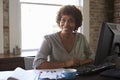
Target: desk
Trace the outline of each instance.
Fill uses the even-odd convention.
[[[0,54],[0,71],[8,71],[8,70],[14,70],[15,68],[20,67],[24,69],[26,68],[26,59],[28,62],[27,62],[27,64],[29,64],[29,62],[31,62],[30,65],[32,65],[32,61],[29,59],[27,60],[28,56],[25,56],[26,55]],[[29,68],[30,66],[28,65]],[[33,57],[32,55],[31,57]],[[30,56],[29,56],[30,57]],[[28,60],[29,60],[29,61]],[[32,66],[31,67],[32,67]]]
[[[2,55],[4,54],[0,55],[0,69],[5,70],[9,71],[7,70],[14,70],[17,66],[18,68],[18,66],[23,68],[24,70],[24,59],[22,58],[25,58],[19,55],[13,56],[15,55]],[[117,79],[105,77],[100,76],[99,73],[97,74],[85,76],[78,76],[73,80],[120,80],[118,79]],[[118,64],[120,59],[119,57]],[[1,70],[0,72],[1,74]],[[12,64],[13,64],[13,65],[12,66]],[[1,76],[1,75],[0,74],[0,76]],[[4,80],[4,79],[3,78],[3,80]],[[26,78],[26,80],[27,80],[27,79]]]
[[[118,79],[107,77],[100,76],[99,73],[97,74],[90,75],[84,76],[78,76],[73,80],[120,80],[120,79]]]
[[[0,54],[0,71],[5,70],[3,71],[8,70],[13,70],[17,67],[19,66],[20,67],[25,68],[24,65],[25,67],[24,62],[24,57],[20,57],[19,55],[15,55],[5,54]]]
[[[38,78],[35,78],[36,77],[36,75],[39,75],[35,73],[35,71],[34,70],[25,70],[25,73],[24,70],[22,70],[21,68],[18,68],[20,70],[16,74],[17,77],[19,75],[19,77],[22,76],[23,78],[22,79],[21,78],[19,80],[37,80]],[[80,76],[79,74],[78,76],[77,75],[75,79],[72,80],[119,80],[119,79],[115,79],[115,78],[104,77],[99,75],[99,73],[98,74],[86,75],[86,76]],[[0,77],[0,80],[2,79],[2,80],[6,80],[6,78],[4,78],[3,76],[5,76],[8,77],[12,73],[12,71],[2,71],[2,72],[0,71],[0,76],[2,76]],[[65,80],[65,79],[58,79],[58,80]],[[3,73],[6,73],[6,74],[3,74]],[[1,77],[3,77],[3,78],[1,78]],[[26,73],[26,74],[25,74]],[[28,77],[29,76],[29,77]],[[4,79],[3,79],[4,78]],[[28,79],[29,78],[29,79]]]

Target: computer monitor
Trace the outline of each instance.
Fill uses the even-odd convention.
[[[107,59],[110,60],[112,60],[112,58],[115,58],[112,56],[120,54],[120,24],[113,23],[109,23],[105,22],[103,23],[102,24],[101,29],[99,37],[98,44],[96,52],[95,60],[94,64],[99,64],[103,63],[107,61]],[[109,59],[110,57],[111,59]]]

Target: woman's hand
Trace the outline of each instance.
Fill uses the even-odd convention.
[[[89,59],[81,60],[77,58],[73,58],[65,62],[65,66],[68,67],[78,66],[83,65],[89,63],[90,63],[94,60],[87,58]]]
[[[78,66],[82,64],[81,63],[80,59],[76,58],[73,58],[65,62],[66,67]]]

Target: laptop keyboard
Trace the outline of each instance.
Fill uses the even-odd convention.
[[[75,69],[77,69],[77,73],[80,75],[92,74],[92,73],[104,71],[104,70],[113,68],[114,66],[115,68],[115,64],[113,63],[102,63],[104,64],[96,65],[90,64],[88,65],[76,67]]]

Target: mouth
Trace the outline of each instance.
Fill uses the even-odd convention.
[[[68,28],[62,28],[65,30],[71,30]]]
[[[65,27],[62,29],[69,31],[73,31],[73,29],[69,27]]]

